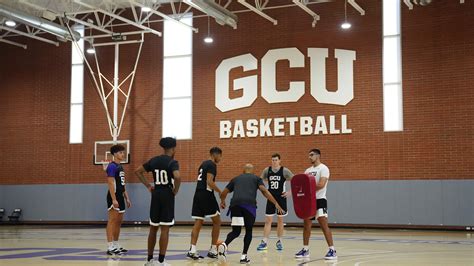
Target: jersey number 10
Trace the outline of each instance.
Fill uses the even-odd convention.
[[[155,170],[156,176],[156,180],[155,184],[158,185],[167,185],[169,182],[167,172],[166,170],[161,170],[157,169]]]

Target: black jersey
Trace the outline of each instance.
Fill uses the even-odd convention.
[[[213,189],[208,186],[207,183],[207,174],[210,173],[214,175],[213,181],[215,182],[215,180],[217,173],[217,165],[211,160],[205,160],[207,161],[203,161],[199,168],[197,182],[196,191],[203,191],[207,190],[208,191],[213,192]]]
[[[155,185],[155,188],[167,188],[174,189],[174,178],[173,171],[179,170],[179,166],[178,162],[171,157],[167,155],[161,155],[155,157],[151,159],[143,165],[144,169],[148,172],[153,172],[153,176]]]
[[[118,164],[113,161],[112,162],[108,164],[106,171],[108,177],[112,177],[114,178],[115,188],[115,193],[123,193],[125,190],[125,173],[121,164]]]
[[[280,167],[280,168],[277,172],[273,172],[271,165],[269,168],[268,166],[268,172],[267,176],[268,180],[268,190],[273,194],[279,195],[286,191],[285,187],[285,183],[286,179],[284,176],[284,170],[283,172],[284,167]]]

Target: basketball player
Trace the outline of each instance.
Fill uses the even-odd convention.
[[[280,251],[283,250],[282,238],[284,229],[283,217],[287,215],[287,196],[289,195],[286,191],[285,182],[291,180],[293,173],[288,169],[281,166],[280,154],[276,153],[271,156],[272,161],[272,165],[264,169],[261,175],[261,178],[268,181],[268,190],[279,204],[285,212],[285,214],[278,214],[277,227],[277,232],[278,240],[276,243],[276,249]],[[264,230],[264,237],[257,249],[258,251],[267,250],[268,237],[270,233],[273,220],[273,216],[277,214],[277,211],[274,204],[267,200],[266,210],[266,214]]]
[[[156,243],[156,235],[160,226],[161,230],[159,245],[160,249],[159,252],[158,265],[169,265],[164,260],[168,244],[170,227],[174,225],[174,214],[175,196],[178,192],[180,185],[180,179],[179,164],[174,158],[176,147],[176,139],[168,137],[161,139],[159,144],[164,150],[164,154],[152,158],[137,169],[135,173],[140,180],[147,188],[151,194],[150,219],[150,229],[148,239],[148,254],[146,266],[151,265],[157,265],[156,261],[153,261],[153,254]],[[152,172],[154,180],[154,187],[149,184],[147,179],[144,175],[145,172]]]
[[[304,173],[314,176],[316,180],[316,188],[317,208],[316,217],[310,218],[304,220],[303,241],[303,247],[299,252],[295,254],[295,258],[305,258],[309,257],[309,241],[311,234],[312,220],[317,219],[329,247],[329,250],[324,258],[327,260],[334,260],[338,258],[335,250],[331,231],[328,225],[328,221],[326,192],[330,173],[328,167],[320,161],[321,153],[319,149],[312,149],[309,153],[309,158],[312,164]]]
[[[241,264],[249,263],[250,261],[247,254],[252,238],[252,230],[255,222],[257,205],[256,206],[257,189],[271,202],[276,206],[277,212],[284,215],[284,211],[272,195],[265,187],[261,178],[253,174],[254,172],[254,167],[250,164],[246,164],[244,168],[244,173],[232,179],[221,194],[221,208],[225,209],[226,205],[225,200],[228,193],[233,191],[233,196],[231,200],[229,209],[232,220],[231,224],[232,230],[227,236],[226,240],[218,246],[218,254],[225,257],[228,245],[236,238],[240,235],[242,226],[244,226],[246,231],[244,239],[244,243],[243,250],[240,261]]]
[[[106,231],[108,246],[106,254],[108,255],[121,254],[125,253],[129,250],[124,249],[118,242],[120,233],[120,229],[123,219],[123,215],[125,212],[125,204],[127,204],[127,208],[131,208],[131,202],[125,188],[125,173],[121,164],[119,163],[126,157],[125,148],[121,145],[114,145],[110,148],[110,152],[113,156],[114,160],[110,163],[108,165],[106,169],[108,186],[107,200],[108,214],[108,219]]]
[[[203,161],[199,168],[196,188],[193,200],[192,211],[192,217],[195,221],[191,235],[191,244],[190,249],[186,255],[188,258],[195,259],[202,259],[203,257],[198,254],[196,246],[200,231],[205,218],[211,218],[212,222],[213,222],[211,246],[207,256],[214,259],[217,258],[217,243],[219,236],[221,221],[220,216],[219,207],[214,194],[214,190],[220,195],[221,191],[215,183],[215,181],[217,174],[217,165],[220,161],[222,157],[222,150],[217,147],[210,148],[210,156],[209,160]]]

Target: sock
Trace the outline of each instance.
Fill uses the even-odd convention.
[[[329,246],[330,251],[331,250],[335,250],[335,247],[333,246]]]
[[[107,243],[108,245],[108,250],[112,250],[114,248],[113,243],[114,242],[109,242]]]
[[[217,253],[217,245],[211,245],[210,252],[215,253]]]
[[[309,245],[304,245],[303,248],[304,250],[309,251]]]
[[[119,241],[113,241],[113,246],[117,248],[121,247],[120,246],[118,242]]]
[[[147,260],[147,261],[151,261],[153,259],[153,255],[148,255]]]
[[[165,256],[166,255],[160,254],[159,255],[159,259],[157,260],[161,263],[163,263]]]
[[[196,253],[196,245],[191,245],[190,252],[191,253]]]
[[[247,254],[242,254],[241,256],[241,260],[245,259],[247,256]]]
[[[280,238],[279,236],[278,241],[282,242],[281,236]]]
[[[265,243],[268,243],[268,238],[264,238],[261,240]]]

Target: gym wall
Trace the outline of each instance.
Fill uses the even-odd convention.
[[[180,164],[185,183],[176,210],[190,210],[190,200],[199,164],[206,159],[210,147],[219,145],[224,151],[223,160],[218,167],[218,178],[220,186],[241,172],[243,164],[250,162],[255,165],[258,173],[270,163],[271,153],[278,152],[282,155],[282,163],[296,173],[304,172],[309,165],[307,155],[310,148],[321,148],[323,161],[331,170],[328,194],[331,222],[359,224],[474,225],[473,198],[470,193],[474,188],[473,130],[474,126],[474,52],[474,3],[467,1],[462,6],[456,1],[439,1],[429,6],[411,10],[402,5],[402,41],[404,130],[400,132],[383,132],[382,44],[382,1],[359,1],[367,13],[363,16],[348,7],[348,17],[354,26],[348,31],[342,31],[339,26],[344,17],[342,2],[316,5],[321,18],[315,28],[311,28],[311,17],[296,7],[267,11],[279,21],[277,26],[252,13],[239,13],[239,25],[237,30],[212,24],[213,45],[204,44],[205,30],[193,35],[193,139],[179,141],[176,157]],[[95,140],[110,140],[104,111],[90,78],[85,73],[84,110],[84,144],[69,144],[70,72],[70,42],[56,47],[25,38],[26,50],[0,43],[0,108],[1,118],[0,144],[2,148],[0,183],[0,209],[24,208],[24,220],[98,221],[105,216],[105,175],[101,167],[92,165],[93,146]],[[125,166],[132,197],[137,203],[127,216],[128,220],[145,220],[149,203],[132,171],[152,156],[161,153],[158,143],[162,130],[162,38],[147,34],[138,68],[133,91],[120,139],[131,139],[131,164]],[[336,127],[341,130],[340,117],[346,115],[351,134],[290,135],[289,126],[285,126],[285,136],[220,138],[220,121],[228,121],[285,117],[324,116],[329,130],[330,115],[336,118]],[[256,101],[249,107],[223,112],[215,107],[215,89],[216,69],[223,60],[249,53],[258,60],[258,69],[246,72],[238,68],[230,71],[230,86],[233,79],[257,74],[259,87]],[[354,99],[344,106],[318,103],[310,93],[312,74],[308,48],[327,48],[329,53],[326,62],[326,86],[331,92],[338,88],[336,49],[351,50],[357,52],[353,65]],[[269,50],[296,47],[305,57],[305,68],[289,68],[288,60],[276,63],[277,88],[287,88],[290,81],[305,81],[305,95],[296,102],[268,104],[261,94],[262,59]],[[121,51],[122,78],[135,61],[135,47],[124,47]],[[81,215],[69,214],[64,210],[83,201],[96,204],[91,208],[84,208]],[[106,73],[111,74],[113,69],[113,52],[107,51],[100,55]],[[207,18],[199,18],[193,22],[197,28],[206,29]],[[191,221],[190,213],[176,215],[180,221]],[[229,93],[233,99],[242,96],[240,91]],[[52,204],[59,204],[58,208],[46,209]],[[292,212],[289,221],[298,221]],[[39,205],[37,193],[45,205]]]

